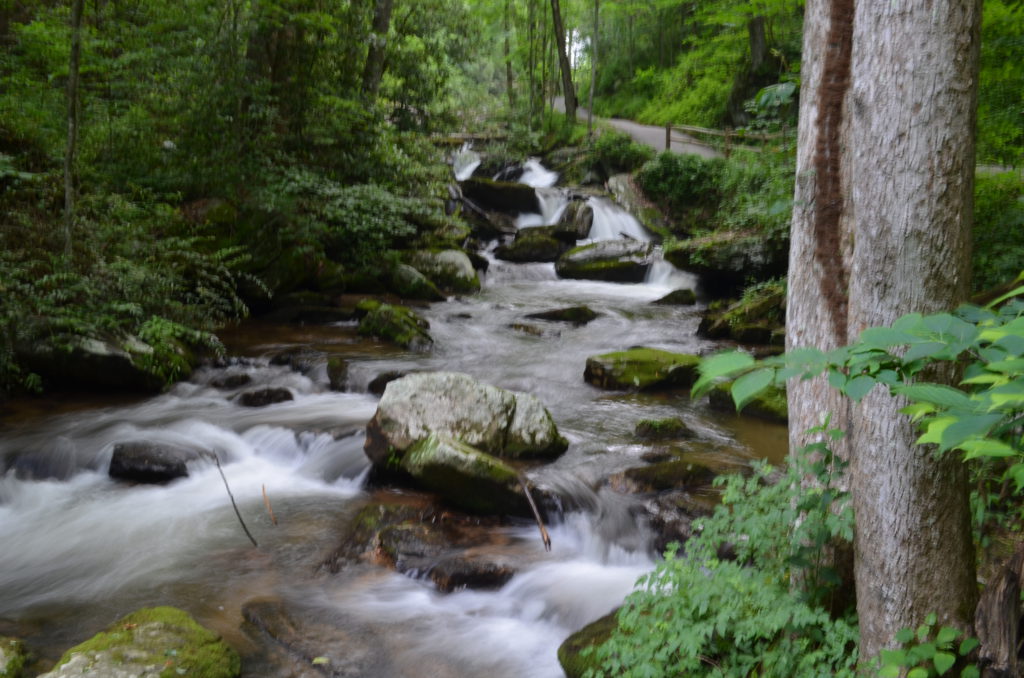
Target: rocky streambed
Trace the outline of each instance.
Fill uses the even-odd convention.
[[[776,403],[764,403],[756,417],[736,416],[726,404],[688,399],[694,359],[721,344],[697,335],[704,305],[688,294],[666,301],[677,288],[696,288],[697,279],[662,262],[634,219],[603,198],[527,187],[533,211],[521,209],[518,221],[481,205],[480,215],[511,247],[515,236],[544,241],[556,255],[520,256],[484,249],[487,271],[458,294],[417,306],[408,342],[383,341],[365,318],[394,312],[370,303],[352,315],[254,321],[224,336],[234,358],[200,370],[168,392],[146,400],[65,412],[33,413],[9,420],[0,445],[0,636],[19,638],[30,652],[28,676],[48,670],[70,648],[104,630],[115,634],[147,628],[152,616],[124,619],[136,610],[175,606],[221,637],[231,651],[214,653],[230,670],[238,653],[241,676],[562,676],[556,649],[572,632],[614,610],[668,541],[687,537],[691,520],[714,507],[713,475],[743,467],[751,458],[784,456],[785,432]],[[590,249],[612,250],[628,264],[603,280],[557,275],[555,260],[575,249],[585,264]],[[160,650],[167,668],[196,673],[173,643]],[[551,542],[548,550],[522,487],[528,486]],[[524,179],[545,184],[552,178],[535,164]],[[241,528],[224,480],[254,541]]]

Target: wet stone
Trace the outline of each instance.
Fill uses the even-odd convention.
[[[277,387],[278,388],[267,388],[245,392],[239,395],[237,399],[237,403],[242,406],[256,408],[293,400],[294,396],[289,389]]]
[[[156,443],[145,441],[132,441],[115,445],[108,472],[110,477],[131,482],[157,484],[169,482],[175,479],[188,476],[187,462],[199,459],[202,454],[197,450],[161,443]]]

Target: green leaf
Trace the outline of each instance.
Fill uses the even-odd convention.
[[[761,369],[742,376],[734,382],[731,388],[732,396],[738,410],[741,409],[772,383],[774,374],[774,371],[769,369]]]
[[[907,678],[928,678],[928,672],[925,668],[917,667],[910,670],[907,674]]]
[[[904,362],[909,363],[922,358],[930,358],[938,356],[947,350],[947,342],[942,342],[931,341],[912,344],[903,357]]]
[[[976,648],[980,645],[980,641],[976,638],[970,637],[963,640],[960,645],[958,652],[960,656],[966,656],[972,652]]]
[[[915,442],[922,445],[931,443],[937,445],[941,444],[942,436],[947,428],[959,420],[955,417],[948,416],[944,417],[937,417],[928,421],[925,426],[925,432]]]
[[[325,656],[319,656],[312,659],[311,662],[314,665],[325,665],[330,663],[330,659]]]
[[[727,376],[748,368],[756,363],[754,358],[748,354],[737,351],[714,355],[702,361],[699,367],[701,375],[691,390],[692,397],[696,398],[706,393],[716,379]]]
[[[879,678],[899,678],[902,668],[900,664],[890,664],[888,663],[882,667],[879,672]]]
[[[903,650],[889,650],[883,649],[880,653],[882,663],[886,666],[894,666],[898,668],[902,667],[906,662],[906,652]]]
[[[978,667],[973,664],[966,667],[962,670],[960,674],[961,678],[980,678],[980,673]]]
[[[967,439],[984,437],[1003,417],[998,414],[989,414],[985,415],[965,415],[960,417],[943,431],[940,440],[940,450],[943,451],[957,447]]]
[[[896,632],[895,636],[895,640],[901,643],[908,643],[912,641],[914,637],[914,633],[912,629],[904,628]]]
[[[903,386],[899,386],[893,389],[896,393],[905,396],[913,402],[928,402],[947,409],[958,409],[972,411],[976,409],[976,404],[963,392],[945,385],[930,383],[919,383]]]
[[[1004,458],[1018,455],[1020,452],[1012,447],[998,440],[986,439],[975,439],[963,441],[957,446],[965,452],[965,460],[982,457],[995,458]]]
[[[858,402],[878,383],[875,378],[864,375],[860,375],[848,381],[844,388],[844,393],[850,398],[856,402]]]
[[[959,631],[950,627],[942,627],[939,631],[936,636],[935,642],[941,645],[949,644],[959,636]]]
[[[945,674],[956,662],[956,656],[950,653],[940,651],[936,653],[932,660],[935,668],[938,674],[941,675]]]
[[[862,332],[859,339],[859,343],[885,347],[901,345],[911,343],[917,341],[919,337],[911,333],[893,328],[876,327],[867,329]]]

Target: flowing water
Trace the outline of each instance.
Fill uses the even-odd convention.
[[[694,285],[694,278],[660,261],[646,283],[630,285],[557,279],[552,264],[514,264],[492,260],[481,293],[423,308],[436,344],[429,353],[410,353],[359,339],[352,325],[284,327],[250,323],[225,336],[236,357],[227,367],[206,368],[156,398],[58,413],[25,413],[7,422],[0,449],[0,591],[0,632],[23,636],[40,656],[51,660],[122,615],[146,605],[168,604],[184,607],[242,651],[247,676],[279,675],[250,637],[240,631],[242,604],[259,597],[283,600],[367,643],[379,659],[362,676],[561,677],[555,649],[571,632],[615,608],[653,562],[647,531],[630,498],[595,486],[611,472],[634,465],[648,448],[631,435],[638,419],[679,416],[699,434],[693,448],[724,458],[780,457],[786,447],[784,428],[716,413],[680,394],[627,394],[599,391],[582,381],[586,356],[641,345],[685,352],[708,352],[715,344],[695,337],[700,309],[649,304],[676,287]],[[377,398],[366,393],[368,383],[381,372],[415,370],[458,370],[497,386],[535,394],[549,409],[571,448],[557,462],[530,470],[533,482],[562,494],[571,509],[551,526],[552,550],[546,553],[532,525],[514,522],[500,529],[502,554],[517,564],[518,574],[497,591],[438,592],[430,582],[369,564],[352,564],[336,575],[326,575],[315,567],[337,545],[343,526],[365,502],[390,494],[365,487],[368,463],[362,451],[364,424],[374,412]],[[217,452],[241,511],[260,546],[254,549],[240,530],[216,465],[190,465],[191,476],[164,486],[129,486],[109,479],[106,470],[115,442],[140,439],[189,444]],[[601,315],[583,327],[525,319],[526,314],[585,303]],[[259,386],[282,386],[294,393],[295,400],[255,409],[238,406],[232,396]],[[594,239],[634,228],[611,203],[595,208]],[[324,356],[339,355],[349,360],[348,393],[329,391]],[[303,372],[270,364],[268,357],[298,346],[313,352],[312,365]],[[252,383],[231,391],[211,383],[234,374],[248,374]],[[264,489],[280,524],[272,525],[264,504]],[[319,654],[351,652],[326,645]]]

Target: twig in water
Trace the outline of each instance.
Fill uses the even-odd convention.
[[[208,452],[206,452],[213,460],[222,478],[225,487],[237,517],[245,533],[254,546],[258,548],[258,544],[247,527],[241,515],[234,497],[231,491],[226,477],[216,454]]]
[[[535,517],[546,551],[550,551],[552,547],[550,538],[528,486],[528,480],[521,474],[519,474],[519,480],[529,504]]]
[[[271,505],[266,489],[265,484],[263,484],[262,487],[263,500],[271,521],[273,525],[277,526],[277,520],[272,509]]]

